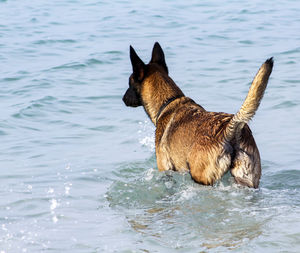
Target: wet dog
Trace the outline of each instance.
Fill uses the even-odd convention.
[[[206,185],[212,185],[228,171],[230,171],[235,180],[239,184],[254,188],[258,188],[261,175],[261,164],[259,152],[250,129],[247,124],[254,115],[259,106],[268,82],[273,66],[273,58],[266,60],[257,73],[252,83],[247,96],[240,110],[235,115],[221,112],[209,112],[185,95],[169,76],[164,53],[157,41],[154,45],[150,62],[146,65],[139,57],[130,45],[130,55],[133,71],[129,78],[129,87],[122,99],[125,104],[132,107],[143,106],[147,114],[156,127],[155,142],[157,165],[160,171],[168,170],[189,171],[194,181]]]

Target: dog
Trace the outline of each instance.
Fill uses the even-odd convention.
[[[145,64],[139,57],[131,45],[130,48],[130,56],[133,72],[129,78],[129,87],[123,97],[123,101],[127,106],[134,107],[143,106],[146,113],[156,127],[155,136],[155,148],[157,164],[159,171],[171,170],[180,171],[188,171],[195,182],[205,185],[212,185],[223,176],[226,172],[230,171],[236,182],[241,185],[252,188],[258,188],[261,175],[261,165],[260,154],[251,131],[247,124],[253,117],[263,97],[273,66],[273,58],[266,60],[257,73],[252,83],[247,96],[239,111],[235,115],[221,112],[209,112],[185,95],[169,76],[164,53],[157,41],[152,49],[152,57],[149,63]]]

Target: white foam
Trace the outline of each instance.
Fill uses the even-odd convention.
[[[188,200],[194,197],[195,195],[196,197],[196,193],[197,189],[196,188],[192,186],[188,186],[187,188],[179,192],[180,197],[179,197],[178,201],[181,201]]]
[[[153,178],[154,174],[154,168],[150,168],[150,169],[146,171],[144,178],[145,181],[149,181]]]
[[[143,145],[150,148],[151,151],[154,151],[155,146],[154,142],[154,138],[151,136],[147,136],[141,139],[139,139],[139,142]]]
[[[169,181],[170,182],[165,182],[165,185],[167,189],[171,189],[173,186],[173,182]]]
[[[146,120],[143,122],[139,122],[140,130],[138,131],[139,139],[140,144],[147,147],[152,153],[155,149],[155,141],[154,134],[155,130],[154,127],[151,122],[148,121],[150,120]]]

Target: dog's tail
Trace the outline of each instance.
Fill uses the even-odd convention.
[[[224,136],[227,141],[231,141],[235,138],[239,138],[241,134],[241,131],[245,125],[245,124],[249,122],[254,115],[259,106],[264,94],[268,81],[270,75],[272,71],[273,65],[273,58],[269,58],[271,59],[266,60],[257,73],[252,83],[247,96],[242,106],[239,111],[235,114],[229,122],[224,132]]]

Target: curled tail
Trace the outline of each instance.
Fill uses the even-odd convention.
[[[239,138],[241,131],[245,125],[245,124],[249,122],[254,115],[259,106],[260,102],[263,97],[268,81],[270,75],[272,71],[273,65],[273,58],[269,58],[271,59],[266,60],[264,64],[261,66],[252,83],[247,96],[242,106],[238,112],[233,116],[225,130],[224,136],[227,141],[230,141],[235,138]]]

